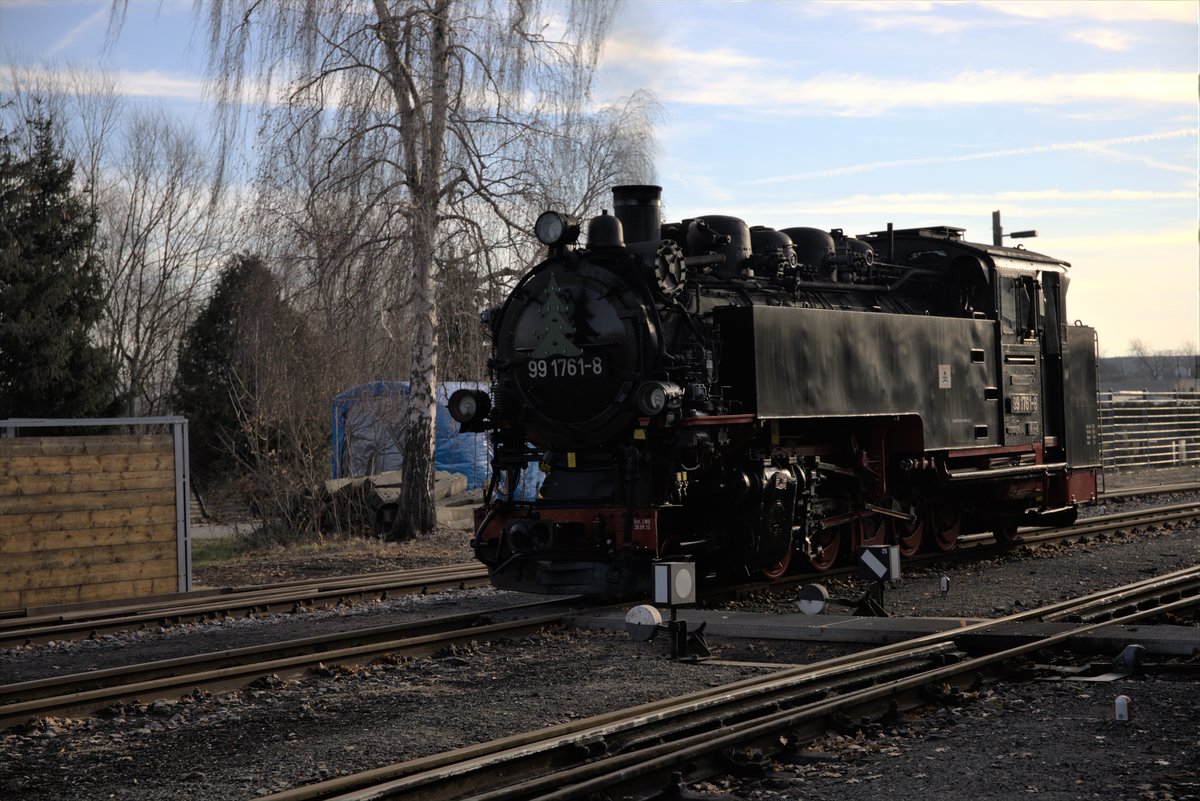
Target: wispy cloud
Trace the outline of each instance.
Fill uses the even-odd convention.
[[[126,96],[182,100],[199,103],[204,100],[204,82],[199,78],[150,70],[152,71],[121,71],[104,73],[105,81],[96,83],[96,88]],[[61,69],[23,66],[18,70],[11,69],[11,65],[0,65],[0,90],[11,91],[17,88],[13,83],[17,80],[50,92],[74,92],[89,86],[87,82],[80,82],[78,72],[68,68]]]
[[[1051,190],[1042,190],[969,193],[901,193],[859,194],[822,201],[816,208],[843,213],[895,213],[897,209],[903,209],[904,213],[951,215],[961,214],[963,209],[976,207],[981,208],[1000,204],[1012,212],[1035,213],[1041,216],[1068,216],[1094,213],[1094,203],[1132,202],[1143,203],[1158,201],[1194,203],[1195,195],[1191,192],[1167,192],[1121,189],[1097,190]]]
[[[1033,20],[1080,19],[1110,22],[1149,22],[1160,21],[1186,23],[1195,21],[1197,17],[1196,4],[1185,0],[1138,0],[1134,2],[1117,2],[1113,0],[978,0],[974,3],[960,0],[824,0],[805,4],[807,8],[820,13],[859,13],[870,25],[873,18],[887,17],[900,18],[912,18],[920,15],[943,16],[946,10],[960,10],[974,7],[986,9],[998,15]]]
[[[1190,191],[1165,191],[1122,189],[1092,190],[1072,190],[1050,189],[1046,190],[1013,191],[990,193],[986,196],[1003,200],[1026,201],[1058,201],[1062,200],[1077,201],[1114,201],[1195,200],[1195,193]]]
[[[1055,152],[1078,151],[1090,151],[1120,158],[1146,160],[1138,157],[1113,151],[1112,147],[1174,139],[1195,137],[1200,133],[1200,129],[1187,128],[1141,135],[1089,141],[1078,141],[1026,147],[1005,149],[951,156],[944,155],[863,163],[859,164],[771,177],[749,182],[752,186],[789,182],[806,179],[855,175],[879,169],[982,160]],[[1196,175],[1195,166],[1178,165],[1155,161],[1152,166],[1162,169],[1189,175]]]
[[[881,31],[904,29],[937,36],[958,34],[981,27],[982,23],[977,19],[969,19],[938,13],[940,4],[927,2],[857,2],[845,3],[840,1],[832,3],[832,13],[847,14],[847,5],[854,6],[857,18],[863,26],[870,30]],[[819,4],[828,8],[828,4]],[[813,7],[809,4],[805,4],[809,8]]]
[[[1197,3],[1182,0],[1138,0],[1134,2],[1117,2],[1113,0],[1094,0],[1088,3],[1077,0],[1027,0],[1021,3],[1010,0],[984,0],[977,4],[999,14],[1035,20],[1064,19],[1086,19],[1113,22],[1161,21],[1183,23],[1194,23],[1197,18]]]
[[[47,49],[46,55],[53,56],[71,48],[87,33],[91,30],[102,26],[106,23],[110,13],[110,8],[102,6],[93,13],[86,17],[61,36],[58,40]]]
[[[735,213],[753,223],[795,224],[796,220],[805,220],[807,224],[842,226],[860,224],[865,220],[867,226],[878,226],[881,219],[901,220],[901,227],[922,220],[961,221],[975,210],[981,213],[1002,207],[1010,218],[1071,218],[1088,219],[1095,216],[1099,204],[1159,204],[1194,207],[1195,199],[1193,192],[1159,192],[1136,190],[1114,189],[1082,191],[1040,190],[978,193],[942,192],[855,194],[841,197],[806,200],[764,200],[759,203],[738,205]]]
[[[1042,1],[986,0],[967,2],[960,0],[824,0],[796,5],[802,15],[819,17],[852,14],[864,27],[874,30],[907,29],[945,35],[1006,25],[1054,21],[1091,21],[1105,23],[1163,22],[1193,25],[1197,20],[1197,3],[1181,0],[1121,2],[1110,0],[1087,2],[1080,0],[1052,2]]]
[[[1194,193],[1186,191],[1164,191],[1121,189],[1089,190],[1040,189],[977,193],[947,193],[939,192],[858,194],[839,199],[822,201],[822,205],[831,207],[848,206],[861,206],[864,202],[877,203],[890,208],[906,208],[909,204],[932,203],[940,204],[947,203],[957,204],[972,203],[981,199],[1015,202],[1115,201],[1194,200]]]
[[[1084,43],[1103,50],[1120,52],[1130,50],[1134,39],[1126,32],[1110,28],[1086,28],[1068,34],[1070,39]]]
[[[1071,250],[1092,253],[1124,253],[1132,246],[1138,248],[1158,246],[1174,248],[1185,253],[1190,251],[1194,253],[1197,246],[1195,229],[1191,227],[1171,227],[1145,230],[1124,230],[1107,233],[1090,233],[1079,236],[1055,236],[1055,243]]]
[[[935,78],[907,79],[846,72],[828,72],[805,78],[788,77],[780,61],[724,48],[697,50],[661,42],[649,48],[643,40],[621,39],[609,41],[604,54],[605,65],[617,69],[638,64],[634,82],[650,87],[663,102],[746,109],[761,113],[804,115],[880,116],[901,109],[1003,105],[1073,107],[1094,102],[1195,107],[1196,73],[1142,70],[1044,74],[995,70],[963,71]]]
[[[115,90],[116,94],[137,97],[161,97],[167,100],[203,101],[204,95],[204,81],[197,78],[182,76],[149,70],[140,72],[107,72],[103,91]],[[80,87],[78,73],[66,68],[20,67],[20,71],[14,71],[10,65],[0,66],[0,88],[10,92],[17,88],[13,84],[14,76],[19,73],[24,81],[49,91],[78,91]]]
[[[801,106],[816,106],[837,114],[871,116],[904,108],[957,107],[982,105],[1067,106],[1099,101],[1141,104],[1177,105],[1195,102],[1195,73],[1150,71],[1104,72],[1065,74],[1011,73],[999,71],[968,71],[941,79],[909,81],[850,74],[828,74],[812,80],[768,87],[784,94],[755,97],[753,102],[766,105],[769,97],[778,103],[778,96],[794,98],[795,104],[790,110],[799,111]],[[754,89],[744,85],[730,88],[744,95]]]
[[[145,71],[133,72],[123,71],[115,74],[119,91],[124,94],[135,96],[170,98],[201,102],[204,95],[204,85],[202,80],[188,76],[171,75],[155,71]]]

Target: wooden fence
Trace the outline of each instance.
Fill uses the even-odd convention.
[[[16,429],[33,434],[36,427],[129,424],[127,420],[81,421],[1,421],[9,436],[0,438],[0,610],[155,595],[190,590],[190,543],[188,539],[186,423],[182,418],[142,418],[136,422],[143,427],[152,421],[171,433],[80,436],[13,436]]]

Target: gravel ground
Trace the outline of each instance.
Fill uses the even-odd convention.
[[[27,799],[208,799],[229,801],[362,770],[760,674],[765,668],[680,665],[632,644],[623,635],[551,631],[540,636],[478,648],[454,650],[436,659],[420,659],[331,672],[297,681],[269,682],[242,692],[123,707],[98,718],[44,721],[0,738],[0,797]]]
[[[209,587],[237,587],[329,576],[339,576],[473,562],[475,557],[468,544],[472,536],[471,529],[438,527],[432,535],[405,542],[387,542],[363,538],[329,541],[318,544],[258,551],[232,559],[193,566],[193,588],[198,589]]]
[[[123,706],[90,718],[41,720],[0,734],[0,799],[230,799],[245,798],[767,672],[762,663],[808,664],[844,652],[837,647],[801,643],[713,640],[720,658],[748,664],[675,664],[663,657],[664,644],[633,645],[622,634],[549,630],[540,636],[449,651],[434,658],[390,661],[362,668],[327,670],[295,681],[268,680],[239,692]],[[800,761],[779,763],[765,775],[747,778],[722,777],[692,788],[702,795],[746,799],[1003,798],[1007,797],[1161,799],[1200,798],[1200,688],[1195,679],[1152,678],[1099,684],[1053,681],[990,685],[953,708],[925,708],[888,727],[875,726],[854,737],[832,735],[811,746]],[[1000,558],[908,572],[884,599],[892,614],[995,616],[1200,562],[1200,528],[1121,535],[1083,547],[1022,549]],[[0,652],[0,681],[85,669],[440,614],[513,602],[512,594],[482,590],[134,634]],[[359,572],[369,560],[389,562],[408,542],[340,560],[328,552],[280,555],[235,567],[212,567],[212,577],[232,578],[255,573],[275,581],[324,564],[352,564],[337,573]],[[462,560],[463,532],[453,532],[408,558]],[[1112,701],[1121,692],[1135,699],[1135,721],[1129,725],[1112,723]],[[768,595],[737,607],[791,612],[789,597]],[[937,581],[943,573],[951,577],[953,591],[943,599]],[[856,585],[830,585],[836,594],[854,593]]]
[[[855,736],[830,735],[809,746],[794,760],[774,763],[763,775],[747,778],[723,777],[693,786],[702,796],[817,801],[875,801],[882,798],[915,799],[1132,799],[1200,799],[1200,732],[1196,681],[1144,679],[1097,685],[1074,682],[999,684],[964,696],[962,706],[921,709],[894,726],[873,726]],[[1119,693],[1134,699],[1135,719],[1128,723],[1113,722],[1113,701]]]

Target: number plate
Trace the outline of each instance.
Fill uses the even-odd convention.
[[[1038,411],[1038,396],[1031,394],[1014,394],[1009,397],[1008,401],[1010,414],[1036,414]]]
[[[528,377],[536,379],[548,379],[590,377],[597,377],[605,375],[605,365],[603,359],[599,356],[580,356],[576,357],[560,357],[536,359],[530,359],[527,363]]]

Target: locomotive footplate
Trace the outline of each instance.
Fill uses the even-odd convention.
[[[574,593],[625,596],[646,593],[650,588],[650,561],[658,555],[660,517],[670,516],[672,509],[610,507],[588,508],[540,508],[534,511],[526,507],[514,507],[506,510],[497,509],[486,521],[475,542],[477,556],[489,566],[493,583],[502,588],[528,592]]]
[[[570,594],[600,595],[612,598],[621,597],[643,596],[649,594],[652,588],[652,573],[648,561],[640,560],[627,562],[619,560],[608,562],[589,561],[577,562],[545,560],[536,562],[533,566],[533,588],[515,587],[525,591]],[[521,575],[527,574],[529,570],[521,570]]]
[[[478,546],[499,544],[516,552],[531,554],[540,551],[569,552],[606,552],[619,549],[643,550],[652,555],[657,553],[660,517],[670,513],[671,509],[646,507],[629,510],[623,507],[575,508],[556,508],[543,506],[534,511],[526,507],[516,507],[506,510],[498,510],[478,521],[486,526],[477,533]]]

